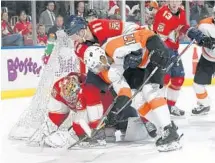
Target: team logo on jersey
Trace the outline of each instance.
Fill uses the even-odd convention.
[[[120,22],[110,22],[109,27],[111,29],[116,30],[120,30]]]
[[[165,24],[161,23],[157,26],[159,27],[156,29],[160,32],[163,32],[164,30]]]

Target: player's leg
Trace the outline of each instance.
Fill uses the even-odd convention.
[[[145,69],[136,68],[132,69],[133,68],[129,68],[123,73],[125,74],[123,74],[131,89],[138,89],[142,84],[147,77],[148,73],[147,74]],[[157,130],[155,126],[155,125],[148,121],[145,117],[141,117],[141,119],[146,128],[147,131],[150,136],[154,138],[155,137],[157,136],[156,131],[157,133]]]
[[[174,64],[170,71],[171,78],[170,80],[170,84],[167,88],[167,103],[171,114],[175,116],[182,116],[186,113],[184,111],[180,109],[175,105],[179,96],[180,90],[184,82],[184,75],[185,77],[184,68],[181,60],[178,61],[178,62]],[[179,55],[177,51],[172,51],[173,55],[177,56],[178,55]]]
[[[201,57],[197,66],[197,70],[195,75],[194,78],[194,83],[193,87],[196,94],[197,100],[197,107],[196,107],[192,110],[192,114],[197,115],[201,114],[205,114],[209,112],[210,108],[210,102],[207,91],[205,87],[207,85],[211,84],[212,76],[215,71],[215,63],[207,60],[202,56]]]
[[[179,141],[179,136],[177,132],[177,129],[174,124],[170,119],[170,113],[168,109],[167,101],[161,96],[161,92],[159,86],[163,84],[163,73],[159,68],[154,75],[150,80],[150,83],[146,84],[143,88],[142,93],[143,97],[147,103],[141,106],[140,105],[139,112],[144,117],[148,119],[148,120],[154,124],[157,128],[161,128],[161,137],[157,140],[156,145],[157,146],[159,150],[164,151],[173,150],[177,149],[181,147],[178,141]],[[150,64],[146,67],[150,74],[150,72],[155,68],[153,68],[154,66]],[[147,105],[149,106],[144,106]]]

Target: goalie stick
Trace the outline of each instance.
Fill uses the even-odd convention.
[[[125,105],[119,110],[116,112],[112,112],[117,115],[130,103],[130,102],[142,89],[145,85],[155,73],[157,71],[158,67],[155,67],[154,69],[148,77],[143,83],[140,87],[131,98],[132,99],[129,99]],[[176,58],[173,62],[171,62],[169,66],[166,68],[166,72],[168,72],[173,65],[180,60],[182,56],[185,52],[195,41],[196,40],[192,40],[182,51]]]

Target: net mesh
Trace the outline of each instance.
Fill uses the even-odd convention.
[[[66,34],[62,31],[57,31],[57,37],[56,44],[54,48],[48,63],[43,69],[43,73],[39,82],[36,92],[31,101],[30,105],[21,115],[18,121],[12,129],[9,135],[9,139],[17,139],[21,140],[25,139],[29,139],[34,133],[44,122],[47,117],[47,105],[49,101],[52,87],[55,81],[65,76],[70,72],[81,72],[80,63],[79,59],[76,56],[72,47],[73,43],[69,40]]]

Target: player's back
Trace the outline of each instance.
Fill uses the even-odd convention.
[[[113,37],[118,36],[122,34],[126,34],[127,33],[132,32],[140,28],[140,26],[134,23],[130,22],[124,22],[120,20],[116,20],[100,19],[96,19],[96,20],[89,22],[88,26],[90,29],[93,35],[97,38],[100,45],[103,45],[107,39]]]
[[[136,51],[140,49],[144,50],[143,51],[143,57],[144,59],[146,54],[147,55],[146,43],[148,38],[154,35],[154,32],[150,30],[146,29],[140,29],[142,30],[138,30],[132,33],[127,35],[123,35],[111,38],[108,39],[106,43],[102,46],[108,56],[111,57],[116,64],[123,64],[124,59],[123,58],[127,55],[131,53],[131,51]]]

